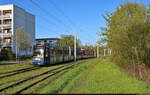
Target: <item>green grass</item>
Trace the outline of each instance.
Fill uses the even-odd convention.
[[[43,89],[42,88],[41,93],[60,93],[64,91],[64,92],[68,92],[67,88],[68,89],[72,90],[76,85],[74,85],[78,80],[79,82],[80,78],[78,78],[80,74],[85,73],[86,69],[87,71],[88,69],[92,64],[96,62],[96,59],[92,59],[94,60],[91,60],[85,63],[78,65],[80,66],[75,67],[71,70],[68,72],[63,76],[53,82],[49,85]],[[75,82],[74,78],[77,78]]]
[[[127,94],[132,93],[150,93],[150,85],[149,85],[137,80],[126,73],[121,71],[119,67],[117,65],[110,62],[109,62],[108,58],[104,58],[99,64],[97,64],[93,67],[92,68],[92,64],[97,62],[97,59],[91,60],[74,68],[63,76],[54,81],[44,88],[43,89],[42,88],[40,93],[106,93],[122,93]],[[84,81],[83,79],[85,75],[88,75],[86,79]]]
[[[108,60],[108,58],[103,58],[103,60],[97,64],[96,65],[94,64],[98,61],[97,59],[93,59],[81,64],[77,65],[62,76],[58,75],[54,76],[53,77],[42,82],[24,92],[25,93],[38,93],[42,94],[53,93],[122,93],[126,94],[131,93],[139,93],[141,94],[146,93],[150,93],[150,85],[149,85],[137,80],[129,75],[125,72],[122,72],[119,67]],[[14,80],[26,77],[29,75],[35,74],[35,72],[37,73],[42,70],[43,71],[49,68],[43,68],[43,69],[23,74],[25,76],[20,76],[20,78],[14,78]],[[9,79],[3,80],[2,79],[0,80],[4,82],[7,83],[12,79],[10,77]],[[29,84],[34,80],[32,80],[26,84],[25,85]],[[15,88],[9,89],[15,91]],[[22,87],[21,86],[16,89],[20,89]],[[88,75],[86,78],[84,77],[87,75]],[[19,64],[22,65],[24,64]],[[4,86],[6,85],[1,85]]]
[[[146,84],[142,83],[144,82],[139,81],[134,78],[130,76],[126,73],[125,72],[121,72],[119,67],[117,65],[110,62],[108,62],[110,61],[106,59],[104,60],[98,64],[93,69],[90,73],[87,79],[84,83],[84,86],[76,93],[150,93],[150,86]]]
[[[10,71],[16,70],[24,68],[33,67],[32,63],[25,63],[23,64],[17,64],[13,65],[1,66],[0,69],[0,73]]]
[[[31,71],[19,74],[6,78],[0,79],[0,84],[2,84],[0,87],[0,89],[12,84],[16,83],[16,82],[32,76],[37,75],[43,72],[56,68],[59,66],[59,67],[62,65],[55,65],[57,66],[43,67],[42,67],[38,69]],[[10,88],[2,92],[0,92],[2,94],[4,94],[13,93],[17,91],[25,86],[26,86],[44,77],[48,75],[44,75],[39,77],[38,77],[35,79],[30,80],[26,82],[24,82],[24,83],[12,88]]]
[[[71,62],[67,64],[60,64],[48,67],[42,67],[38,69],[31,71],[23,73],[18,74],[16,75],[10,76],[12,77],[4,78],[0,79],[0,88],[3,88],[11,84],[15,83],[20,80],[24,79],[28,77],[30,77],[34,75],[36,75],[48,70],[53,69],[59,66],[71,64],[75,63],[73,62]],[[37,88],[40,88],[41,90],[41,85],[43,85],[43,86],[42,88],[48,85],[48,82],[53,82],[54,78],[59,76],[59,73],[58,76],[55,76],[51,78],[49,78],[45,81],[43,81],[35,86],[31,87],[32,88],[24,92],[27,93],[41,93],[38,91],[41,91]],[[45,76],[45,75],[38,78],[34,79],[33,79],[20,85],[19,86],[8,89],[2,92],[1,94],[12,93],[13,93],[17,91],[23,87],[30,84],[39,79]],[[20,64],[18,65],[22,65],[24,64]],[[13,64],[12,66],[14,66]]]
[[[60,75],[64,73],[67,71],[63,71],[63,72],[56,74],[56,75],[49,78],[35,85],[29,89],[28,89],[21,93],[22,94],[27,94],[31,93],[36,94],[40,94],[41,93],[41,89],[45,87],[46,86],[47,86],[55,80],[61,76],[63,75]]]
[[[90,68],[90,66],[95,65],[90,63],[88,64],[87,62],[88,66],[87,64],[87,69],[84,68],[86,67],[82,67],[83,68],[85,69],[81,71],[83,72],[79,72],[81,73],[73,77],[69,84],[64,87],[62,91],[58,92],[61,93],[69,93],[74,89],[75,89],[79,82],[84,76],[85,78],[85,76],[88,72]],[[80,68],[81,68],[81,67],[80,67]]]
[[[15,60],[10,60],[6,61],[0,61],[0,63],[4,63],[15,62]]]

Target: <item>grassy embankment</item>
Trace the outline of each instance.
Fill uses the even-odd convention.
[[[120,68],[115,64],[111,63],[108,59],[106,59],[104,60],[98,64],[94,68],[89,75],[88,79],[87,79],[82,87],[78,92],[79,93],[150,93],[150,85],[148,85],[142,82],[137,80],[134,78],[130,76],[126,73],[125,72],[121,72]]]
[[[74,63],[75,62],[69,62],[71,63],[64,64],[60,64],[52,66],[46,67],[42,67],[35,70],[23,73],[21,73],[16,75],[10,76],[12,77],[4,78],[0,79],[1,80],[0,82],[0,86],[1,84],[0,88],[3,88],[11,84],[15,83],[20,80],[36,75],[48,70],[55,68],[59,66],[66,65]],[[51,78],[41,82],[41,83],[38,84],[32,87],[30,87],[32,88],[23,92],[24,93],[35,93],[40,90],[38,89],[41,88],[41,85],[43,88],[46,84],[47,86],[47,82],[52,82],[55,78],[56,80],[58,76],[59,77],[63,72],[59,74],[55,76],[54,76]],[[42,76],[41,76],[35,79],[29,80],[31,81],[25,82],[26,83],[20,85],[16,87],[11,88],[2,92],[1,95],[2,93],[4,94],[9,93],[13,93],[26,86],[33,83],[34,82],[38,80],[43,78],[44,77],[48,75],[44,75]],[[32,66],[32,64],[30,63],[28,64],[18,64],[17,67],[14,65],[8,67],[9,71],[10,71],[15,68],[15,69],[19,68],[17,69],[21,69],[18,67],[24,67],[25,69],[26,65],[28,66]]]
[[[71,91],[75,88],[82,76],[86,74],[87,73],[89,68],[97,62],[97,59],[93,59],[85,63],[79,64],[79,65],[68,72],[63,76],[56,80],[52,80],[54,81],[49,85],[43,89],[40,90],[42,91],[36,93],[63,93],[63,92],[67,93]]]
[[[0,61],[0,63],[4,63],[15,62],[15,60],[11,60],[7,61]]]
[[[75,68],[70,71],[60,78],[54,81],[46,87],[39,92],[44,93],[150,93],[150,85],[148,85],[142,82],[137,80],[126,73],[121,71],[119,67],[115,64],[111,63],[108,59],[104,59],[100,62],[94,66],[91,65],[97,61],[98,60],[94,59],[96,60],[90,60],[90,61]]]
[[[41,68],[38,70],[33,71],[24,73],[25,74],[20,74],[20,77],[16,77],[19,76],[19,75],[14,76],[10,78],[6,81],[4,79],[3,82],[5,81],[5,83],[7,83],[12,84],[17,82],[17,81],[25,79],[32,76],[40,74],[41,72],[42,70],[42,72],[47,71],[51,69],[56,68],[56,66],[51,66],[53,67],[45,67]],[[10,88],[2,92],[1,94],[12,94],[29,85],[49,75],[44,75],[39,77],[38,77],[34,79],[30,80],[26,82],[24,82],[24,83],[12,88]],[[2,88],[7,86],[5,85],[9,85],[8,84],[4,84],[3,83]],[[15,77],[15,80],[13,80],[13,77]],[[29,93],[28,91],[27,93]]]
[[[24,63],[26,64],[21,64],[9,65],[0,67],[0,73],[10,71],[16,70],[24,68],[33,67],[32,63]]]

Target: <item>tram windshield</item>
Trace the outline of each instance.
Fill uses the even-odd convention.
[[[42,48],[34,48],[34,53],[33,57],[34,59],[38,59],[41,60],[39,59],[44,58],[44,49]]]

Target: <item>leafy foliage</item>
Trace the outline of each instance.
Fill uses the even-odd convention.
[[[0,53],[0,61],[9,60],[14,60],[15,58],[15,54],[11,51],[5,50],[7,49],[2,49]]]
[[[30,35],[28,34],[30,33],[24,32],[24,27],[19,27],[16,34],[14,38],[16,40],[17,44],[17,48],[18,52],[19,55],[21,51],[25,51],[26,52],[30,51],[32,47],[31,44],[31,43],[28,38],[29,38]]]
[[[61,39],[58,43],[64,46],[68,46],[73,47],[74,45],[74,36],[72,35],[61,35]],[[77,46],[78,48],[81,44],[81,42],[78,38],[77,40]]]
[[[150,8],[146,8],[143,4],[140,4],[136,2],[127,2],[123,4],[120,4],[120,6],[116,8],[115,12],[111,13],[106,12],[106,16],[104,16],[104,20],[105,19],[107,23],[107,27],[106,28],[102,28],[102,31],[101,36],[104,36],[107,42],[107,47],[111,48],[112,50],[112,57],[113,61],[114,61],[121,64],[122,65],[127,65],[127,63],[134,63],[132,64],[139,63],[139,64],[142,63],[149,64],[149,53],[150,37]]]

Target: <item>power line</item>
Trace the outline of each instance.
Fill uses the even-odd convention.
[[[52,32],[50,32],[54,34],[54,32],[56,32],[55,33],[60,35],[61,34],[55,31],[48,28],[48,29],[45,30],[54,31]],[[22,6],[22,4],[21,3],[16,1],[17,0],[13,0],[13,1]],[[47,22],[49,19],[46,19],[44,16],[43,18],[48,24],[51,24]],[[41,25],[43,24],[39,24],[37,25],[42,26],[41,28],[43,28],[43,26]],[[27,8],[30,10],[33,10],[31,9]],[[38,16],[40,17],[39,14]],[[44,25],[46,25],[45,23]],[[41,17],[42,17],[42,16],[41,15]],[[44,29],[45,29],[46,28],[44,28]]]
[[[42,12],[46,13],[44,14],[49,14],[49,16],[50,16],[56,21],[59,23],[60,23],[66,27],[68,28],[69,27],[65,24],[59,19],[48,11],[44,9],[41,7],[39,7],[41,6],[37,4],[39,3],[37,3],[32,0],[29,1],[34,4],[36,6],[41,10],[42,10]]]
[[[72,26],[76,26],[77,25],[73,22],[72,21],[66,14],[65,16],[65,14],[55,3],[51,0],[46,0],[50,3],[48,4],[52,4],[62,15],[64,15],[65,18],[69,21]],[[91,38],[91,35],[87,35],[90,36]],[[81,28],[80,27],[80,29],[81,29]],[[89,34],[89,33],[88,32],[88,34]]]
[[[48,19],[50,22],[49,24],[57,26],[58,25],[54,23],[49,20],[49,19],[46,18],[48,17],[42,17],[44,16],[39,15],[35,14],[40,17],[41,16],[41,18],[45,20],[47,23]],[[24,6],[24,8],[26,7],[22,4],[24,3],[20,1],[19,3],[17,0],[12,0],[15,2],[19,5],[21,6]],[[27,6],[28,10],[32,11],[32,8],[31,10],[29,6],[28,8]]]
[[[70,18],[66,15],[65,14],[52,0],[46,0],[50,3],[48,4],[52,4],[55,8],[56,10],[57,8],[57,12],[58,11],[63,15],[64,15],[65,18],[69,21],[71,25],[75,27],[76,26],[74,22],[72,22]],[[86,35],[86,37],[87,37],[87,36]]]
[[[64,15],[65,18],[69,21],[71,25],[75,27],[76,26],[74,22],[72,22],[72,20],[66,15],[65,14],[52,0],[46,0],[50,3],[48,4],[52,4],[56,9],[58,11],[63,15]]]
[[[51,5],[52,3],[55,8],[56,6],[56,8],[61,14],[65,16],[65,18],[69,21],[72,26],[75,26],[75,23],[72,22],[69,17],[65,15],[63,11],[57,7],[57,5],[53,2],[51,1],[48,2],[50,3],[51,2]],[[34,5],[36,4],[36,7],[41,8],[39,9],[43,11],[41,12],[44,12],[50,14],[48,11],[44,10],[36,3],[35,2],[33,3],[33,0],[30,0]],[[46,18],[48,17],[45,18],[44,16],[43,19],[47,22],[47,20],[50,20]],[[63,22],[58,20],[57,20],[57,22]],[[92,36],[90,35],[86,35],[86,37],[88,36]],[[56,18],[54,17],[54,19],[58,19]],[[18,2],[15,0],[14,0],[14,1]],[[48,24],[52,24],[50,23],[48,23]],[[57,26],[56,23],[55,25]],[[54,25],[53,23],[52,25]],[[65,24],[64,26],[66,26]],[[19,3],[20,3],[20,2],[19,1]],[[29,7],[28,6],[28,8],[29,8]],[[52,16],[53,16],[53,15],[52,14]],[[87,31],[87,33],[88,33],[88,32]],[[89,38],[88,37],[88,39],[89,39]]]

